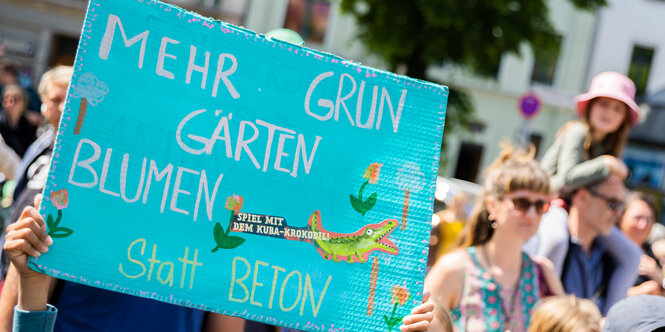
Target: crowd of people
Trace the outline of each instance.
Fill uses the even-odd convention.
[[[445,213],[438,256],[425,280],[426,298],[405,319],[401,331],[606,331],[648,331],[665,325],[665,300],[662,265],[665,261],[665,239],[648,239],[652,229],[657,222],[657,208],[648,196],[627,190],[623,184],[629,172],[620,158],[631,127],[639,122],[640,110],[634,99],[636,86],[625,75],[606,71],[594,77],[588,92],[575,98],[579,119],[565,124],[540,162],[535,159],[535,149],[519,149],[505,143],[500,155],[486,171],[482,190],[468,219],[461,206]],[[26,259],[44,254],[53,242],[37,209],[46,180],[50,159],[72,72],[72,67],[58,66],[46,72],[39,83],[37,98],[17,82],[18,69],[13,64],[2,62],[0,66],[2,109],[0,116],[0,172],[15,183],[11,199],[12,213],[6,222],[1,268],[4,277],[0,297],[0,331],[85,331],[96,330],[243,331],[245,320],[132,296],[51,278],[28,268]]]
[[[620,158],[631,127],[638,123],[641,111],[634,100],[635,86],[629,78],[616,72],[603,72],[593,78],[589,91],[574,98],[580,119],[564,124],[540,162],[533,161],[533,154],[506,146],[500,156],[486,171],[482,193],[477,197],[474,209],[461,231],[450,226],[457,224],[460,207],[451,207],[448,218],[442,218],[443,227],[435,235],[443,240],[457,237],[457,248],[440,247],[445,253],[437,259],[426,278],[425,289],[431,293],[437,311],[448,313],[456,331],[601,331],[630,331],[651,331],[659,327],[665,327],[663,269],[664,256],[658,256],[665,238],[647,240],[657,219],[657,210],[650,198],[638,192],[629,192],[623,183],[630,172]],[[625,298],[635,296],[654,305],[652,309],[639,311],[626,304],[642,301]],[[450,331],[438,317],[446,317],[440,313],[433,315],[429,330]],[[662,311],[655,315],[654,307]]]

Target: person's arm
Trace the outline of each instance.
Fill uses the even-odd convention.
[[[547,258],[552,264],[555,275],[561,275],[566,254],[568,249],[569,241],[569,235],[567,223],[568,221],[568,214],[563,208],[552,206],[546,214],[541,219],[537,233],[534,237],[536,237],[536,248],[528,247],[523,248],[532,256],[538,256]]]
[[[627,296],[648,295],[656,295],[663,296],[663,290],[657,282],[653,280],[647,280],[641,284],[630,288],[627,293]]]
[[[228,316],[216,313],[208,313],[208,316],[205,325],[202,330],[206,332],[223,331],[243,331],[245,326],[245,320],[238,317]]]
[[[468,255],[465,250],[456,250],[441,257],[432,268],[426,277],[424,285],[424,291],[431,294],[430,302],[435,303],[434,316],[429,325],[429,331],[446,331],[447,322],[441,321],[440,315],[436,314],[438,310],[449,310],[457,306],[463,294],[464,284],[465,270],[467,263],[466,255]]]
[[[647,276],[650,279],[654,281],[659,285],[663,285],[663,278],[664,280],[663,272],[661,268],[658,264],[655,259],[651,257],[646,254],[642,254],[640,260],[638,272],[639,275]]]
[[[612,256],[616,264],[616,266],[608,282],[607,293],[604,308],[600,308],[602,312],[607,312],[612,305],[626,297],[628,289],[633,286],[638,276],[638,271],[642,250],[619,230],[617,227],[613,226],[609,235],[600,238],[605,245],[608,253]]]
[[[0,291],[0,331],[5,332],[12,332],[14,309],[18,301],[19,278],[15,268],[11,264],[5,277],[1,293]]]
[[[561,281],[559,277],[556,273],[552,262],[546,258],[537,256],[533,256],[532,258],[538,265],[543,273],[543,275],[549,289],[553,296],[561,296],[566,295]]]
[[[17,170],[21,161],[20,157],[14,152],[12,148],[7,145],[0,136],[0,172],[5,174],[5,177],[9,179],[14,179]]]
[[[563,134],[560,154],[558,157],[556,174],[551,176],[552,189],[556,191],[570,187],[578,187],[600,181],[606,178],[611,171],[609,157],[614,158],[610,156],[601,156],[588,160],[584,151],[584,144],[586,137],[586,127],[581,123],[570,126]]]
[[[23,212],[20,219],[7,227],[7,231],[3,248],[11,260],[14,273],[18,278],[18,303],[14,309],[13,331],[52,331],[55,321],[55,316],[57,312],[54,307],[47,305],[48,291],[51,278],[31,269],[27,265],[29,256],[38,257],[43,253],[48,252],[48,247],[54,242],[47,234],[46,224],[36,209],[28,206]]]

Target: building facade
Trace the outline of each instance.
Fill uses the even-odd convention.
[[[549,57],[524,44],[520,56],[504,55],[495,75],[481,77],[467,70],[440,65],[429,68],[428,75],[435,80],[466,91],[473,99],[477,119],[468,133],[454,135],[445,132],[446,148],[442,153],[440,175],[477,181],[481,172],[499,153],[499,142],[523,137],[537,145],[539,157],[551,143],[559,127],[567,121],[576,118],[572,101],[574,96],[585,91],[591,78],[597,73],[606,70],[613,70],[632,75],[645,94],[665,87],[665,65],[665,54],[658,51],[665,40],[660,35],[665,27],[665,2],[654,0],[613,0],[597,14],[577,10],[566,0],[551,0],[549,15],[558,34],[559,56]],[[176,5],[262,33],[278,28],[287,27],[301,34],[307,46],[374,67],[385,67],[381,60],[369,54],[355,37],[356,27],[353,18],[340,12],[339,2],[324,0],[169,0]],[[37,78],[49,67],[59,63],[72,64],[87,1],[83,0],[0,0],[0,44],[4,45],[7,55],[23,64],[25,77]],[[518,100],[527,92],[535,93],[541,101],[540,112],[529,122],[518,113]]]

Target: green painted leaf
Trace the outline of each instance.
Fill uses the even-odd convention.
[[[55,230],[56,226],[54,222],[53,218],[50,214],[48,215],[47,216],[47,224],[49,231],[51,231]]]
[[[402,323],[402,321],[403,317],[397,317],[390,319],[385,316],[384,315],[384,319],[389,328],[395,327],[396,326]]]
[[[54,224],[56,228],[60,223],[62,218],[62,212],[63,211],[59,210],[58,209],[57,214],[58,212],[57,217]]]
[[[225,236],[224,230],[220,223],[218,223],[220,222],[216,223],[213,230],[213,234],[215,242],[219,245],[224,239],[226,235]]]
[[[363,207],[363,210],[366,212],[373,208],[373,207],[376,203],[378,197],[377,193],[374,193],[370,195],[370,196],[367,200],[362,203]]]
[[[73,232],[74,231],[70,229],[65,227],[59,227],[49,234],[52,238],[64,238],[70,236]]]
[[[245,239],[237,236],[227,236],[222,243],[219,244],[219,247],[225,249],[231,249],[235,248],[239,246],[245,242]]]
[[[354,210],[362,214],[365,212],[362,207],[363,204],[362,203],[359,199],[351,194],[350,195],[350,202]]]

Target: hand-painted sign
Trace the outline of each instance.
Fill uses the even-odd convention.
[[[393,330],[421,297],[433,199],[448,88],[369,68],[296,45],[268,40],[261,35],[154,1],[134,0],[91,0],[76,59],[74,75],[59,131],[42,211],[55,242],[48,254],[31,261],[32,267],[53,276],[111,290],[293,328],[315,331]]]

